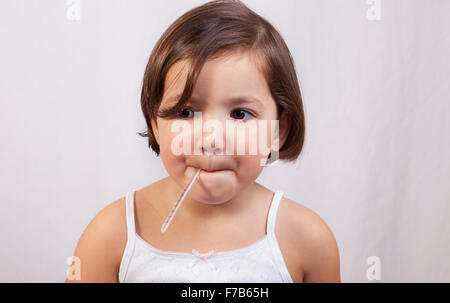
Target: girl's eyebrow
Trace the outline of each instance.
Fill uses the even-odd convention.
[[[264,109],[264,104],[259,99],[249,96],[236,96],[238,97],[234,97],[227,99],[228,101],[231,105],[246,104],[254,104]]]

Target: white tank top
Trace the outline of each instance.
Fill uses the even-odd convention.
[[[277,211],[283,192],[278,190],[274,194],[268,214],[266,235],[255,243],[238,249],[216,252],[200,253],[194,248],[191,253],[169,251],[158,249],[141,238],[135,231],[134,206],[134,191],[129,191],[126,196],[127,243],[121,261],[119,273],[119,282],[167,282],[174,283],[181,282],[196,283],[200,282],[231,283],[248,283],[257,282],[278,283],[282,282],[294,283],[288,271],[274,232]]]

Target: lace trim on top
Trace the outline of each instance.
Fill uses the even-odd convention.
[[[268,238],[267,234],[255,242],[246,246],[232,250],[222,251],[215,252],[214,250],[210,250],[209,252],[205,253],[200,253],[196,254],[197,250],[193,249],[192,253],[171,251],[169,250],[163,250],[155,247],[146,241],[142,238],[136,233],[135,237],[151,251],[158,254],[162,256],[166,256],[170,257],[175,256],[195,258],[204,255],[209,254],[213,252],[209,257],[235,257],[236,255],[243,254],[259,249],[261,245],[262,245],[266,242]]]

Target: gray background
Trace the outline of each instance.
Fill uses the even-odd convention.
[[[369,21],[366,13],[370,6],[365,0],[276,1],[244,0],[247,5],[266,18],[280,30],[293,54],[303,93],[307,127],[305,149],[296,164],[283,164],[265,169],[257,181],[273,190],[281,189],[287,197],[312,209],[326,221],[334,233],[340,249],[342,282],[450,282],[450,219],[450,80],[450,18],[450,1],[381,0],[381,20]],[[163,31],[181,14],[206,1],[81,1],[81,20],[68,21],[66,1],[42,1],[9,0],[0,2],[0,137],[0,183],[0,282],[62,282],[65,278],[68,257],[72,255],[81,233],[93,217],[106,205],[124,196],[128,190],[141,188],[166,176],[161,160],[148,150],[146,140],[135,133],[146,129],[139,102],[143,72],[151,50]],[[381,280],[369,280],[366,275],[369,256],[379,256],[381,263]]]

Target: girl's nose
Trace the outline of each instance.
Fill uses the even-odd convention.
[[[218,155],[222,154],[223,145],[225,144],[225,124],[223,118],[218,114],[211,114],[207,113],[203,115],[202,132],[202,140],[201,149],[203,155]]]

